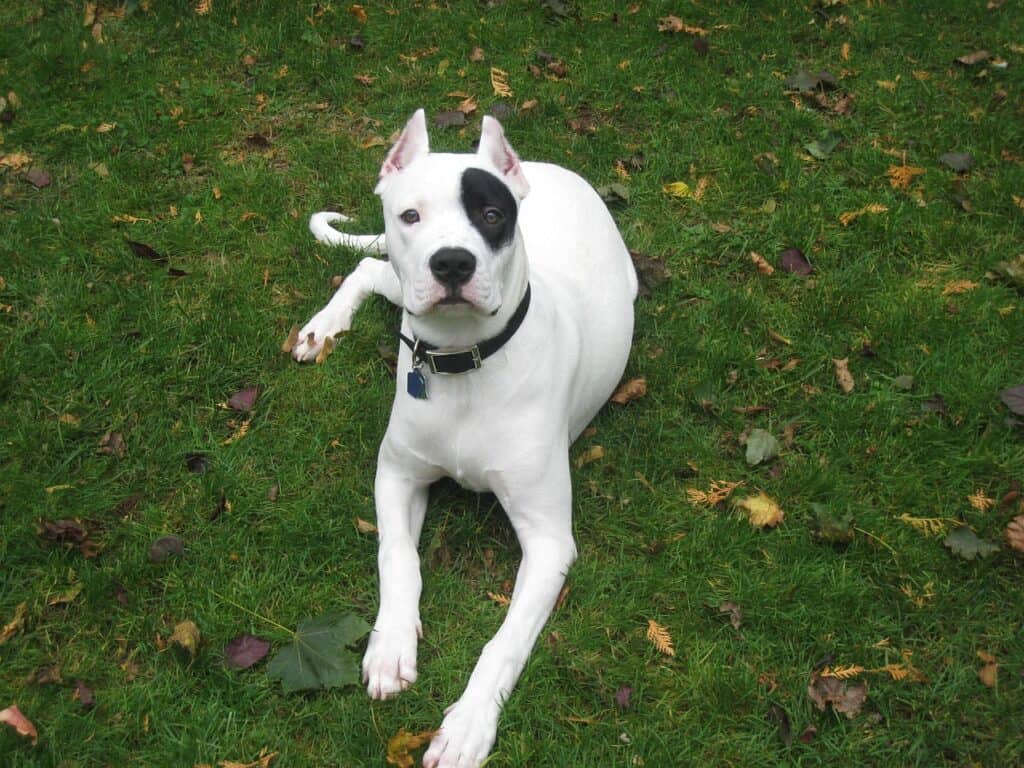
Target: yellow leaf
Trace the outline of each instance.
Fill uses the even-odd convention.
[[[840,54],[843,61],[848,61],[850,56],[851,46],[849,42],[843,42],[841,49]]]
[[[96,129],[96,133],[107,133],[113,131],[117,126],[117,122],[104,122],[99,125]]]
[[[132,224],[140,222],[148,222],[151,220],[138,217],[128,214],[119,214],[111,217],[111,223],[125,223]]]
[[[946,531],[947,527],[951,525],[957,527],[964,525],[959,521],[948,518],[933,518],[915,517],[905,513],[897,518],[920,533],[930,536],[936,536],[943,535]]]
[[[576,458],[575,463],[575,467],[579,469],[588,464],[601,459],[604,457],[604,450],[602,446],[598,445],[594,445],[587,449]]]
[[[169,641],[178,645],[183,648],[194,658],[196,654],[200,640],[200,632],[196,624],[190,620],[184,620],[176,625]]]
[[[505,71],[495,67],[490,67],[490,79],[494,95],[503,98],[512,98],[514,94],[508,82],[509,74]]]
[[[323,346],[315,359],[315,363],[318,365],[323,364],[326,359],[332,354],[335,344],[333,337],[328,336],[324,340]]]
[[[784,518],[784,512],[778,504],[762,491],[755,496],[748,496],[736,502],[737,506],[747,511],[749,515],[749,522],[756,528],[773,527],[782,522]]]
[[[657,24],[658,31],[670,33],[683,33],[698,36],[706,36],[708,33],[706,29],[686,24],[677,16],[673,15],[669,15],[664,17],[659,18]]]
[[[414,760],[410,752],[424,745],[434,736],[435,732],[430,731],[412,734],[401,728],[396,734],[388,740],[386,762],[400,768],[412,768]]]
[[[361,518],[357,517],[355,521],[357,530],[361,534],[376,534],[378,531],[377,527],[372,523]]]
[[[979,489],[976,493],[967,497],[970,504],[974,509],[983,512],[988,510],[995,504],[995,500],[993,498],[987,497],[983,489]]]
[[[27,603],[21,602],[15,609],[15,616],[0,631],[0,646],[23,628],[27,612]]]
[[[358,23],[365,24],[368,19],[366,11],[363,5],[355,4],[349,7],[348,12],[351,15],[356,19]]]
[[[658,651],[670,657],[674,657],[675,653],[671,636],[667,629],[653,620],[648,620],[648,626],[646,634],[647,639],[651,642]]]
[[[209,14],[212,10],[213,0],[198,0],[195,6],[194,11],[196,14],[201,16]]]
[[[690,502],[695,505],[700,506],[713,507],[729,498],[729,497],[735,489],[743,484],[742,482],[716,481],[712,481],[711,485],[708,491],[702,491],[698,489],[687,489],[687,495]]]
[[[891,92],[896,90],[900,78],[899,76],[894,80],[882,80],[876,81],[878,86],[882,88]]]
[[[878,215],[886,212],[889,210],[887,206],[877,203],[872,203],[862,208],[852,212],[843,213],[839,216],[839,220],[842,226],[848,226],[865,214],[873,214]]]
[[[279,754],[276,752],[268,752],[267,748],[262,748],[257,760],[245,763],[227,760],[219,762],[220,768],[269,768],[270,762]]]
[[[83,19],[82,27],[91,27],[96,21],[97,2],[87,2],[84,4]]]
[[[826,667],[819,673],[819,677],[825,678],[830,677],[842,680],[850,679],[855,677],[866,671],[865,667],[856,665],[850,665],[838,667]]]
[[[31,156],[25,153],[15,152],[14,153],[0,154],[0,167],[6,167],[16,171],[31,163]]]
[[[905,165],[890,165],[887,172],[892,189],[907,190],[915,177],[926,173],[926,169],[918,167]]]
[[[1019,209],[1024,210],[1024,197],[1013,194],[1012,197],[1014,203]]]
[[[240,424],[233,434],[223,441],[222,440],[222,445],[229,445],[243,438],[248,433],[252,417],[250,417]]]
[[[662,188],[663,193],[674,197],[685,198],[693,198],[693,193],[689,185],[686,182],[680,181],[665,184]]]

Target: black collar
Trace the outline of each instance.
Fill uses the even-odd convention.
[[[425,363],[434,374],[459,374],[480,368],[483,360],[494,354],[514,335],[521,325],[526,315],[530,302],[531,292],[529,283],[520,303],[503,330],[497,335],[472,346],[459,349],[442,349],[421,339],[410,339],[399,331],[398,336],[412,351],[414,368]]]

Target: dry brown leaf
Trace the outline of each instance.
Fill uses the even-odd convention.
[[[647,639],[651,642],[658,651],[670,657],[674,657],[675,653],[671,636],[667,629],[653,620],[648,620],[648,626],[646,634]]]
[[[329,336],[324,339],[324,344],[314,360],[317,365],[323,364],[326,359],[332,354],[335,346],[335,342],[333,337]]]
[[[259,757],[254,761],[245,763],[227,760],[222,761],[218,764],[220,768],[269,768],[271,761],[279,754],[276,752],[270,752],[264,747],[260,752]]]
[[[418,734],[412,734],[401,728],[398,733],[389,739],[387,747],[386,762],[400,768],[411,768],[414,764],[414,759],[410,753],[430,741],[436,732],[432,731],[422,732]]]
[[[28,718],[24,716],[17,706],[13,704],[0,712],[0,723],[5,723],[14,728],[20,735],[30,737],[34,746],[38,743],[38,736],[34,725]]]
[[[978,489],[975,493],[968,496],[968,500],[973,509],[984,512],[993,507],[996,503],[995,499],[988,497],[983,489]]]
[[[252,418],[251,416],[239,425],[231,436],[222,441],[222,445],[227,446],[245,437],[249,430]]]
[[[184,620],[176,625],[168,641],[184,648],[193,658],[196,655],[201,636],[200,632],[196,624],[190,620]]]
[[[297,323],[291,327],[288,337],[282,344],[281,349],[282,353],[290,354],[298,341],[299,327]]]
[[[487,594],[488,598],[498,605],[504,607],[508,607],[511,601],[510,597],[504,594],[488,591]]]
[[[750,256],[751,260],[755,265],[760,273],[769,277],[775,270],[775,268],[757,252],[751,251]]]
[[[357,517],[355,523],[358,533],[366,535],[376,534],[378,531],[377,527],[372,523],[361,518]]]
[[[86,2],[84,5],[83,18],[82,27],[91,27],[96,21],[97,2]]]
[[[777,502],[763,492],[759,492],[757,495],[745,497],[735,502],[737,506],[748,512],[750,524],[757,528],[774,527],[784,520],[784,512]]]
[[[850,679],[858,676],[866,671],[865,667],[857,665],[846,665],[848,666],[830,667],[827,666],[818,673],[820,677],[830,677],[842,680]]]
[[[638,377],[622,384],[610,398],[611,402],[621,405],[625,405],[634,400],[644,397],[647,393],[647,384],[646,379],[642,377]]]
[[[848,357],[841,359],[834,359],[832,360],[838,385],[844,394],[849,394],[853,392],[855,384],[848,367]]]
[[[844,42],[841,47],[840,56],[843,61],[848,61],[850,56],[851,50],[851,44],[848,42]]]
[[[712,481],[711,485],[708,491],[702,491],[698,489],[687,489],[686,493],[690,502],[695,505],[700,506],[713,507],[727,500],[735,489],[743,485],[742,481],[738,482],[720,481]]]
[[[24,627],[25,619],[27,615],[27,603],[23,602],[16,607],[14,617],[0,631],[0,646],[8,640]]]
[[[835,677],[824,677],[819,674],[813,674],[808,685],[808,696],[819,710],[824,711],[830,703],[834,710],[845,714],[847,718],[852,719],[858,714],[866,701],[867,687],[865,683],[851,685]]]
[[[194,8],[195,14],[201,16],[208,15],[212,10],[213,0],[198,0]]]
[[[368,17],[365,8],[359,4],[353,4],[348,9],[348,13],[356,19],[358,23],[363,24],[367,23]]]
[[[979,678],[985,686],[991,688],[995,687],[997,681],[999,665],[995,656],[985,651],[978,650],[977,654],[983,665],[979,668],[978,673]]]
[[[0,167],[7,167],[14,171],[18,171],[31,163],[31,156],[22,152],[14,152],[12,153],[0,154]]]
[[[508,82],[509,75],[507,71],[494,67],[490,67],[490,79],[494,95],[500,98],[512,98],[514,94]]]
[[[478,63],[483,61],[485,57],[485,52],[481,47],[477,46],[472,49],[469,56],[469,60],[474,63]]]
[[[658,19],[657,24],[658,31],[674,34],[675,33],[683,33],[702,37],[707,36],[708,32],[706,29],[686,24],[677,16],[673,15],[669,15]]]
[[[924,535],[933,536],[937,536],[944,535],[948,526],[958,527],[964,524],[952,518],[931,518],[915,517],[905,513],[897,518]]]
[[[586,465],[603,458],[605,454],[603,447],[599,445],[594,445],[583,452],[575,459],[575,469],[579,469]]]
[[[865,214],[870,214],[877,215],[885,213],[889,210],[887,206],[877,203],[873,203],[855,211],[840,214],[839,219],[842,226],[848,226]]]
[[[1008,544],[1011,548],[1018,552],[1024,553],[1024,514],[1014,517],[1007,525],[1005,531],[1005,537]]]
[[[953,281],[947,284],[942,291],[943,296],[962,294],[973,290],[978,287],[978,283],[965,279]]]
[[[890,165],[887,171],[891,187],[900,190],[906,190],[917,176],[922,175],[926,173],[926,169],[907,165]]]

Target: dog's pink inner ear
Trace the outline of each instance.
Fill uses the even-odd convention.
[[[518,156],[505,137],[503,130],[497,120],[489,116],[484,116],[478,154],[488,159],[492,165],[500,171],[515,195],[521,199],[529,192],[529,186],[522,169]]]
[[[379,174],[381,179],[392,173],[403,170],[417,158],[429,152],[429,143],[424,110],[419,108],[407,123],[395,144],[389,152],[383,163]]]

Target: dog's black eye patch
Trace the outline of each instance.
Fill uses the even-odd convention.
[[[514,197],[506,185],[495,175],[478,168],[470,168],[463,172],[461,183],[462,191],[461,201],[469,220],[493,250],[497,250],[512,240],[515,230],[517,215],[517,205]]]

